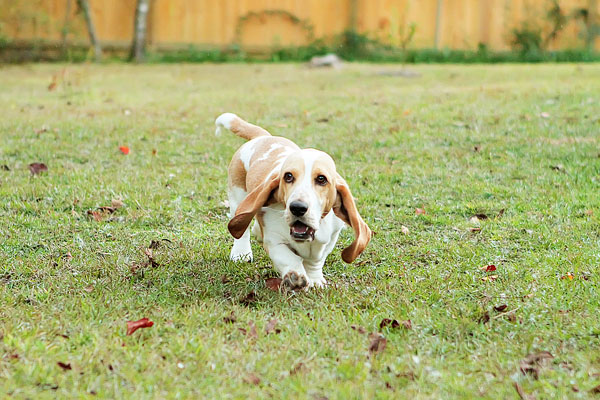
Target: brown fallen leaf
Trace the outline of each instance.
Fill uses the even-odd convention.
[[[483,213],[477,213],[473,215],[472,218],[474,217],[478,219],[479,220],[485,220],[489,218],[488,215],[487,215]]]
[[[597,386],[596,386],[590,390],[591,393],[596,394],[600,394],[600,385],[599,385]]]
[[[584,213],[586,216],[592,216],[593,214],[593,210],[591,209],[586,210]],[[7,168],[6,170],[8,170]]]
[[[124,206],[124,204],[122,200],[118,199],[113,199],[111,202],[112,207],[116,210]]]
[[[412,323],[410,319],[409,320],[405,320],[401,321],[401,325],[406,329],[408,330],[412,330]]]
[[[71,370],[72,368],[70,363],[64,363],[59,361],[58,363],[57,361],[57,365],[64,370]]]
[[[258,299],[256,293],[253,291],[251,291],[242,299],[240,301],[241,304],[247,306],[252,305],[250,304],[256,303]]]
[[[94,290],[94,286],[90,284],[91,285],[86,286],[83,290],[87,292],[90,293]]]
[[[502,305],[495,306],[493,307],[496,312],[501,312],[507,309],[507,304],[500,304]]]
[[[480,232],[481,230],[481,228],[477,227],[472,227],[474,228],[470,228],[468,229],[472,232]]]
[[[370,341],[369,347],[368,349],[370,353],[380,353],[384,351],[387,345],[387,339],[381,334],[377,332],[370,333],[368,337]]]
[[[247,337],[251,339],[255,339],[258,337],[258,333],[257,332],[256,327],[253,321],[250,321],[248,325],[249,325],[249,329],[247,332]]]
[[[398,321],[394,319],[394,320],[387,318],[383,318],[379,325],[380,330],[384,328],[385,327],[389,326],[392,328],[398,328],[400,325]]]
[[[148,328],[153,326],[154,322],[149,320],[148,318],[142,318],[142,319],[135,321],[127,321],[127,331],[126,335],[132,335],[137,329],[144,328]]]
[[[490,316],[488,312],[486,311],[483,315],[482,314],[478,320],[478,322],[481,324],[485,324],[489,322],[490,320]]]
[[[10,171],[10,169],[8,165],[3,164],[3,165],[0,166],[0,170],[6,171]]]
[[[274,291],[279,291],[282,280],[281,278],[269,278],[265,281],[267,289]]]
[[[92,210],[88,210],[87,213],[87,215],[92,217],[96,222],[100,222],[102,221],[104,217],[104,213],[97,211]]]
[[[43,172],[47,172],[48,171],[48,167],[43,163],[30,163],[28,167],[32,175],[37,175]]]
[[[235,316],[233,311],[231,311],[231,313],[227,316],[224,317],[223,320],[226,323],[234,323],[238,320],[237,319]]]
[[[352,329],[360,333],[360,334],[364,334],[366,333],[366,329],[364,327],[356,325],[351,325],[351,329]]]
[[[279,321],[275,319],[271,319],[267,324],[265,330],[265,331],[267,335],[271,333],[272,332],[276,332],[274,333],[278,334],[282,331],[278,328],[276,328],[276,326],[278,322]]]
[[[244,376],[243,381],[249,384],[258,385],[260,384],[261,380],[258,376],[253,373],[248,373],[248,374]]]
[[[302,371],[305,367],[304,363],[300,362],[296,364],[290,369],[290,375],[293,375]]]
[[[535,380],[538,379],[540,370],[548,361],[553,359],[554,357],[550,352],[546,351],[541,351],[541,352],[529,354],[524,359],[520,361],[520,368],[521,372],[525,375],[529,374],[533,376]]]

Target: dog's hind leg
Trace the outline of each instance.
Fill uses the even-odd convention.
[[[250,228],[247,228],[243,235],[238,239],[234,239],[234,243],[230,255],[230,259],[233,261],[243,261],[250,262],[253,260],[253,256],[250,241]],[[247,192],[241,188],[233,186],[229,188],[228,195],[230,210],[230,218],[235,215],[238,205],[243,201],[247,194]]]

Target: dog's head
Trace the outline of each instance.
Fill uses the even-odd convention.
[[[235,215],[229,223],[228,228],[232,235],[237,238],[241,237],[253,218],[261,207],[278,202],[285,206],[283,217],[290,228],[290,239],[297,241],[312,241],[319,228],[321,220],[332,210],[341,219],[353,228],[355,235],[355,241],[342,252],[342,259],[350,264],[364,249],[371,238],[371,231],[358,213],[353,197],[345,180],[337,173],[334,161],[328,154],[314,149],[305,149],[291,154],[285,159],[279,172],[268,177],[266,181],[254,189],[237,208]]]

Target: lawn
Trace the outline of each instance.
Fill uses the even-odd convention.
[[[516,383],[525,397],[589,398],[600,383],[600,244],[600,65],[410,66],[421,75],[412,79],[393,75],[398,66],[352,64],[341,70],[313,70],[300,65],[53,65],[2,66],[0,85],[0,397],[179,398],[518,398]],[[253,241],[255,262],[238,264],[227,260],[232,240],[226,228],[226,170],[229,159],[243,140],[231,134],[214,137],[214,118],[227,110],[307,147],[316,147],[332,155],[357,198],[359,210],[376,235],[355,264],[343,264],[339,253],[352,239],[351,229],[346,229],[324,268],[329,288],[296,293],[269,291],[264,281],[276,275],[265,252]],[[126,336],[127,322],[146,317],[155,324]],[[380,331],[388,344],[370,352],[371,333]],[[48,171],[33,175],[27,165],[36,162],[47,164]],[[523,361],[529,354],[551,352],[540,363]],[[384,317],[400,323],[379,328]]]

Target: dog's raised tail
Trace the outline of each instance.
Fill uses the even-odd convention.
[[[232,113],[223,113],[215,121],[216,129],[215,134],[219,135],[222,129],[224,128],[245,139],[250,140],[263,136],[271,136],[269,132],[258,126],[251,124]]]

